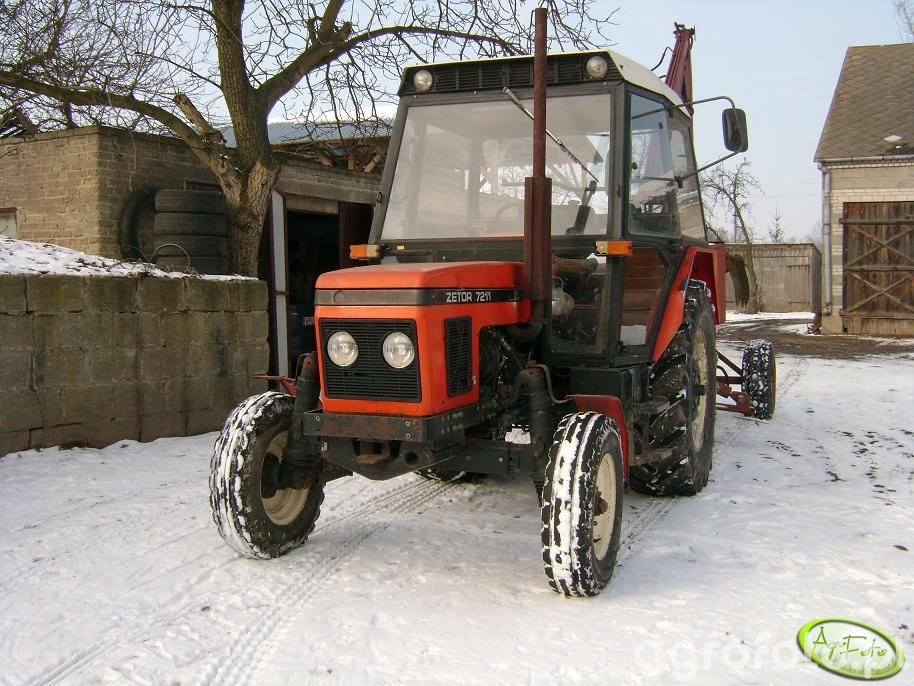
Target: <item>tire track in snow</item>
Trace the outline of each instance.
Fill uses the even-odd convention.
[[[158,629],[166,630],[172,628],[175,620],[184,617],[198,609],[199,602],[192,599],[177,606],[170,603],[165,604],[162,611],[149,614],[126,631],[124,626],[111,626],[103,631],[100,638],[85,649],[77,651],[24,682],[30,686],[59,683],[89,667],[107,653],[148,637]],[[409,511],[410,507],[425,504],[447,488],[449,484],[419,480],[395,487],[367,501],[351,505],[343,504],[326,508],[330,520],[316,527],[311,539],[326,532],[335,530],[350,520],[372,515],[382,510],[396,513]],[[364,533],[364,525],[353,534],[346,537],[340,545],[344,550],[344,554],[334,555],[332,563],[338,566],[355,545],[369,536],[378,526]],[[132,579],[139,586],[144,586],[189,565],[186,559],[163,570],[157,570],[155,574]],[[237,560],[233,559],[222,564],[205,568],[188,581],[188,588],[196,588],[215,572]],[[351,493],[340,494],[348,500],[354,495],[370,494],[375,482],[361,480],[365,484]],[[277,574],[276,587],[283,590],[295,584],[284,570]],[[301,570],[306,582],[313,576],[312,572],[321,566],[317,560]],[[209,554],[224,547],[220,538],[214,537],[220,543],[202,556],[196,556],[191,562],[198,562]],[[164,547],[172,546],[175,541],[168,541]]]
[[[627,517],[623,517],[623,532],[616,564],[621,564],[637,552],[637,544],[661,523],[673,508],[676,500],[667,498],[653,498],[647,502],[646,507],[639,507],[629,522]]]
[[[308,559],[306,555],[307,546],[291,568],[273,569],[276,579],[261,579],[262,588],[270,589],[275,603],[282,605],[282,612],[271,612],[245,627],[232,643],[227,656],[217,656],[200,680],[200,684],[248,684],[251,673],[259,673],[259,666],[269,659],[272,648],[268,640],[282,625],[295,619],[308,601],[324,586],[366,539],[388,526],[395,515],[410,513],[429,503],[454,486],[445,482],[421,481],[397,489],[335,519],[313,533],[312,538],[347,525],[344,537],[334,544],[334,553]]]

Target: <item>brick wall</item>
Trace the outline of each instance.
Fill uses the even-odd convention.
[[[842,325],[838,312],[841,307],[843,288],[843,205],[848,202],[914,201],[914,162],[909,159],[895,162],[876,162],[868,164],[830,164],[822,162],[831,173],[831,189],[832,240],[831,251],[832,292],[831,294],[832,316],[823,318],[823,327],[830,332],[841,332]],[[828,300],[827,294],[823,292],[823,300]],[[825,265],[823,255],[823,270]]]
[[[19,239],[45,241],[109,257],[121,257],[118,227],[125,202],[138,189],[184,188],[189,184],[216,184],[215,178],[180,140],[103,127],[88,127],[36,135],[28,138],[0,139],[0,208],[16,208]],[[379,176],[294,160],[284,160],[277,188],[293,200],[288,206],[309,207],[316,203],[335,214],[337,201],[375,203]],[[148,257],[153,252],[152,211],[148,210],[140,215],[138,237],[139,247]]]
[[[251,378],[266,371],[269,357],[266,283],[250,280],[225,281],[188,279],[0,275],[0,439],[0,456],[15,450],[74,444],[102,447],[120,439],[150,440],[163,436],[191,435],[218,429],[232,407],[245,397],[266,389],[265,382]]]
[[[31,137],[0,140],[0,207],[17,208],[18,238],[35,241],[45,241],[108,257],[120,257],[118,225],[125,202],[134,191],[143,188],[183,188],[187,182],[215,183],[215,178],[196,159],[180,140],[102,127],[87,127],[41,134]],[[142,250],[151,252],[151,211],[141,218]]]

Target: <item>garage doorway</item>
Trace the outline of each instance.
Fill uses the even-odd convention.
[[[367,243],[372,215],[372,205],[339,202],[337,214],[286,209],[284,198],[276,191],[261,248],[261,277],[268,281],[270,296],[270,313],[271,374],[294,376],[298,355],[316,350],[317,344],[314,323],[314,293],[316,280],[322,273],[357,264],[349,259],[349,245],[356,243]]]

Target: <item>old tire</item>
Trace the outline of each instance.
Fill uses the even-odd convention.
[[[749,341],[745,347],[742,359],[743,379],[743,390],[749,398],[749,404],[753,410],[753,416],[760,419],[770,419],[774,413],[776,397],[776,364],[774,347],[771,341],[760,339]]]
[[[542,511],[542,535],[544,570],[551,589],[568,596],[596,596],[608,583],[613,573],[620,541],[623,485],[621,442],[618,430],[613,420],[596,412],[568,414],[560,422],[551,444],[545,475]]]
[[[716,345],[710,294],[704,282],[691,281],[687,289],[683,322],[670,344],[650,370],[649,387],[651,398],[662,408],[649,419],[647,452],[650,462],[631,466],[629,477],[632,487],[639,492],[660,496],[695,495],[707,484],[712,463],[716,404]]]
[[[227,543],[243,556],[262,559],[277,557],[303,544],[313,529],[323,500],[323,488],[316,469],[310,476],[307,487],[302,489],[278,488],[276,478],[288,429],[291,424],[294,399],[288,395],[272,391],[251,397],[241,403],[228,417],[216,442],[211,463],[210,502],[215,523],[220,534]]]
[[[223,237],[207,236],[174,235],[160,234],[155,237],[154,245],[159,255],[166,254],[184,254],[181,249],[191,256],[218,257],[227,255],[227,240]],[[181,250],[172,246],[180,246]]]
[[[227,208],[225,197],[221,192],[215,191],[188,190],[178,189],[164,189],[156,192],[155,203],[155,210],[160,213],[191,213],[216,215],[225,213]]]
[[[227,233],[227,221],[225,216],[195,213],[181,213],[169,214],[157,213],[154,218],[154,232],[156,236],[211,236],[224,238]]]

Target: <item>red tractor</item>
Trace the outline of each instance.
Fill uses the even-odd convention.
[[[767,419],[774,406],[774,356],[768,342],[750,344],[742,368],[721,357],[730,369],[719,376],[714,327],[725,319],[725,247],[706,238],[692,139],[689,51],[693,31],[677,25],[677,43],[665,84],[649,70],[610,50],[545,55],[545,12],[537,11],[537,52],[531,56],[407,67],[403,75],[400,105],[368,245],[353,246],[353,255],[370,264],[323,274],[316,283],[317,352],[300,357],[296,379],[279,379],[287,392],[268,392],[245,400],[226,420],[212,460],[211,503],[218,530],[232,547],[250,558],[274,558],[304,543],[315,524],[327,481],[355,473],[374,480],[410,474],[451,481],[478,474],[504,474],[517,470],[530,474],[542,502],[542,552],[548,584],[565,595],[596,595],[612,576],[620,538],[624,487],[659,496],[695,495],[707,484],[712,461],[717,393],[737,400],[730,408]],[[746,116],[731,103],[723,115],[725,146],[734,154],[747,149]]]

